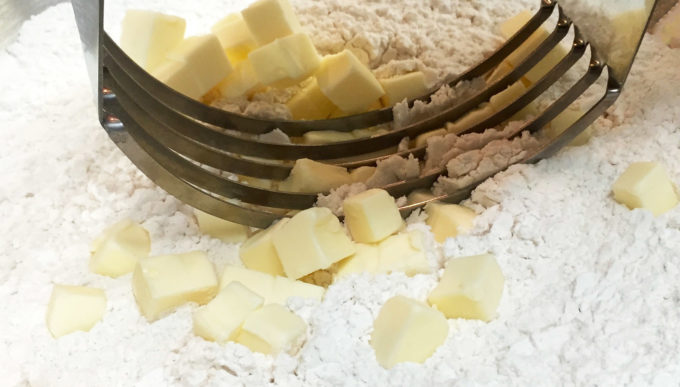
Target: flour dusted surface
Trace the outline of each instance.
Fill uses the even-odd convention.
[[[482,184],[467,203],[481,213],[474,234],[449,241],[439,250],[429,238],[428,256],[436,261],[463,254],[495,253],[507,279],[498,318],[490,323],[452,319],[449,339],[424,365],[402,364],[388,371],[378,366],[368,342],[372,323],[383,301],[398,293],[424,299],[438,278],[421,274],[410,279],[402,275],[355,276],[330,287],[322,304],[294,299],[289,306],[310,324],[309,338],[298,357],[259,355],[235,344],[219,345],[194,337],[191,332],[191,304],[150,325],[141,317],[133,300],[129,275],[115,280],[91,274],[87,267],[89,243],[100,230],[125,216],[141,222],[151,233],[153,254],[205,249],[219,268],[238,261],[238,248],[199,234],[190,209],[154,186],[118,151],[98,125],[70,7],[61,4],[26,25],[17,43],[0,53],[0,123],[0,139],[5,149],[0,155],[0,215],[0,316],[0,379],[3,385],[69,386],[157,385],[405,385],[414,386],[463,385],[675,385],[680,378],[680,291],[678,287],[680,239],[680,208],[657,218],[642,210],[630,211],[610,199],[610,185],[631,162],[656,159],[666,165],[675,183],[680,181],[680,75],[675,69],[680,60],[680,50],[668,50],[648,36],[621,99],[596,125],[594,139],[585,147],[571,148],[534,166],[515,166]],[[53,340],[44,325],[45,310],[53,282],[103,287],[109,300],[105,318],[90,331]],[[385,9],[396,21],[400,15],[442,12],[461,28],[459,34],[492,49],[491,26],[534,1],[493,4],[489,2],[403,2],[373,1],[360,4]],[[318,16],[330,7],[359,7],[352,1],[300,1],[302,23],[321,32],[323,21],[313,21],[311,8]],[[206,12],[214,15],[217,9],[241,8],[236,2],[205,1]],[[441,71],[460,71],[444,68],[473,60],[462,55],[440,67]],[[188,12],[198,21],[197,10],[177,2],[177,13]],[[416,217],[409,227],[426,228]],[[478,47],[471,47],[472,56],[481,55]],[[404,34],[420,34],[404,28]],[[464,52],[468,42],[459,43]]]

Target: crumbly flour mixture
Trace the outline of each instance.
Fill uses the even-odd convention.
[[[570,148],[539,164],[515,166],[480,185],[466,204],[480,212],[474,232],[438,246],[428,237],[428,255],[439,264],[452,256],[494,252],[507,278],[498,318],[489,323],[452,319],[448,340],[423,364],[401,364],[388,371],[378,366],[368,342],[373,320],[383,302],[397,293],[423,300],[437,282],[437,275],[399,275],[355,276],[331,286],[322,303],[293,300],[289,306],[309,323],[308,340],[297,357],[257,355],[236,344],[216,345],[191,334],[191,304],[150,325],[138,312],[131,292],[130,275],[115,279],[90,274],[87,266],[89,243],[100,230],[125,216],[141,222],[151,233],[153,254],[206,250],[219,268],[238,261],[238,248],[199,234],[190,209],[151,184],[115,147],[98,125],[70,6],[60,4],[26,23],[17,41],[0,53],[0,141],[4,146],[0,156],[0,326],[0,381],[8,386],[217,385],[339,386],[560,385],[676,385],[680,379],[680,207],[656,218],[642,209],[631,211],[613,201],[609,190],[614,180],[631,162],[655,160],[665,164],[676,184],[680,178],[680,51],[666,48],[650,35],[646,38],[622,98],[595,126],[595,136],[586,146]],[[387,72],[410,66],[425,66],[438,75],[463,70],[501,42],[492,26],[522,9],[536,6],[533,0],[503,2],[420,0],[298,0],[302,24],[315,36],[322,52],[340,49],[344,44],[372,48],[366,54]],[[109,301],[103,320],[88,333],[74,333],[54,341],[44,325],[46,306],[54,282],[104,288]],[[204,14],[216,18],[244,4],[219,0],[196,2],[151,2],[147,5],[188,17],[191,33]],[[128,7],[141,1],[108,2],[114,21]],[[413,216],[408,227],[426,229],[421,217]]]

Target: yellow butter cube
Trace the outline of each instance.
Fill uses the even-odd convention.
[[[350,197],[344,201],[343,206],[345,217],[345,222],[353,238],[356,242],[367,243],[377,242],[398,231],[402,227],[403,223],[399,210],[394,199],[385,190],[379,189],[371,189]]]
[[[448,128],[449,132],[457,134],[478,124],[490,117],[494,114],[494,110],[490,105],[486,105],[475,110],[469,112],[461,118],[456,121]]]
[[[239,255],[245,267],[250,269],[259,271],[273,275],[284,275],[283,269],[275,249],[271,238],[273,233],[284,225],[290,218],[284,218],[272,226],[255,234],[242,245],[239,250]]]
[[[428,301],[440,311],[449,318],[456,318],[477,319],[485,321],[489,321],[496,316],[496,311],[501,299],[504,283],[504,277],[498,264],[492,254],[450,259],[447,263],[440,282],[429,295]]]
[[[97,274],[113,277],[117,277],[129,273],[133,271],[139,259],[149,255],[151,242],[149,237],[149,233],[144,228],[128,219],[125,219],[105,230],[94,240],[91,246],[91,257],[89,263],[90,270]]]
[[[279,38],[303,31],[293,8],[288,0],[258,0],[242,11],[243,18],[257,44],[262,45],[267,44]]]
[[[549,32],[541,26],[533,32],[526,41],[525,41],[514,51],[505,59],[509,64],[516,68],[519,65],[549,36]]]
[[[333,264],[355,253],[355,248],[338,219],[328,208],[314,207],[300,212],[272,235],[273,242],[287,277],[297,279],[305,276],[315,271],[328,268]]]
[[[612,188],[615,200],[623,204],[632,209],[637,208],[641,208],[649,210],[656,216],[660,215],[670,210],[678,204],[678,197],[676,189],[665,168],[660,164],[653,162],[638,162],[630,165],[622,175],[617,179]]]
[[[487,85],[490,85],[500,80],[514,70],[514,67],[507,62],[507,60],[502,61],[488,77],[486,81]]]
[[[255,72],[251,62],[247,58],[237,64],[233,71],[225,78],[217,86],[221,96],[228,98],[237,98],[243,96],[249,96],[254,92],[263,87]]]
[[[527,87],[520,81],[514,83],[507,88],[501,92],[491,97],[489,105],[496,113],[506,107],[526,93]]]
[[[581,109],[573,107],[570,107],[566,109],[553,119],[545,129],[550,138],[556,138],[574,123],[583,116],[585,112]],[[579,146],[584,145],[589,141],[592,136],[592,127],[588,127],[573,140],[569,145],[572,146]]]
[[[297,120],[318,120],[328,118],[337,108],[321,91],[315,78],[312,78],[312,81],[297,94],[290,99],[286,104],[291,112],[293,118]],[[305,136],[306,143],[310,143],[307,135],[315,132],[307,132]]]
[[[460,234],[469,232],[473,227],[474,219],[476,215],[474,211],[468,208],[454,204],[431,203],[426,206],[426,211],[428,215],[426,222],[430,227],[436,241],[442,244],[448,237],[454,237]]]
[[[449,133],[446,129],[442,128],[427,132],[417,136],[415,140],[415,146],[418,148],[427,146],[427,140],[430,138],[440,136],[444,136]]]
[[[386,79],[379,80],[386,94],[381,99],[383,106],[392,106],[400,102],[405,99],[410,100],[424,96],[429,90],[424,73],[418,71]]]
[[[240,243],[244,241],[248,238],[249,228],[248,226],[243,225],[225,220],[198,210],[193,210],[199,226],[200,231],[204,234],[209,235],[226,243]]]
[[[257,45],[248,27],[240,13],[233,13],[218,21],[211,29],[212,33],[216,35],[220,42],[230,62],[234,65],[246,59],[249,52],[253,50]]]
[[[528,86],[535,84],[558,64],[568,53],[567,49],[563,45],[558,44],[541,60],[523,76],[522,81]]]
[[[368,273],[376,273],[379,271],[380,257],[380,253],[379,246],[375,244],[368,244],[356,243],[356,253],[353,255],[339,262],[335,267],[334,273],[336,278],[344,277],[351,274]]]
[[[309,36],[304,33],[297,33],[276,40],[254,50],[247,57],[252,64],[254,72],[262,84],[277,87],[288,87],[300,82],[313,74],[320,65],[320,58]]]
[[[426,189],[416,190],[411,192],[407,197],[407,203],[410,204],[418,203],[433,199],[436,197],[430,190]]]
[[[64,335],[77,331],[89,331],[95,324],[101,320],[105,312],[107,299],[103,290],[95,288],[79,286],[59,285],[54,285],[50,300],[48,305],[46,319],[47,327],[54,338],[58,338]]]
[[[285,305],[290,297],[299,297],[321,301],[325,292],[325,288],[284,277],[271,275],[266,273],[235,266],[226,266],[220,279],[220,287],[223,288],[232,282],[238,281],[249,289],[263,298],[265,304],[277,303]]]
[[[359,61],[351,51],[345,50],[340,53],[324,57],[318,71],[315,75],[322,92],[340,109],[347,114],[354,114],[368,111],[385,92],[380,84],[371,71]]]
[[[174,90],[198,101],[204,94],[204,89],[200,87],[193,73],[192,69],[182,62],[174,61],[165,61],[154,69],[151,74],[156,78]]]
[[[354,135],[350,132],[330,131],[313,131],[303,134],[303,140],[305,144],[313,145],[326,144],[336,142],[347,141],[355,139]]]
[[[518,31],[532,18],[533,14],[528,10],[523,10],[523,11],[501,23],[499,26],[499,31],[501,35],[506,39],[510,38]]]
[[[190,37],[183,41],[166,55],[169,60],[182,63],[189,68],[202,92],[201,95],[205,94],[211,89],[220,83],[233,69],[216,36],[212,34]]]
[[[241,326],[248,316],[263,305],[264,299],[247,288],[238,282],[232,282],[220,291],[215,298],[205,305],[194,311],[193,316],[193,330],[195,334],[207,340],[222,343],[235,339],[239,332]]]
[[[658,36],[665,44],[672,48],[680,48],[680,5],[676,4],[658,23],[654,28],[654,35]]]
[[[323,163],[304,158],[306,159],[298,159],[295,163],[288,178],[281,182],[279,188],[284,191],[295,192],[306,192],[310,193],[323,192],[327,192],[343,185],[352,183],[352,179],[346,168],[338,166]]]
[[[204,304],[210,301],[218,291],[218,280],[213,266],[204,252],[191,252],[183,254],[148,257],[139,261],[132,277],[133,292],[138,305],[143,315],[150,321],[155,320],[176,307],[188,302],[195,302],[199,304]]]
[[[275,304],[265,306],[249,315],[243,324],[240,332],[235,341],[251,349],[252,351],[272,355],[282,352],[293,354],[300,348],[306,336],[307,326],[304,320],[283,306]]]
[[[374,348],[377,361],[382,366],[388,369],[399,363],[406,362],[424,363],[446,340],[449,329],[448,322],[442,313],[419,301],[402,296],[395,296],[387,301],[381,309],[374,323],[374,327],[369,344]]]
[[[386,239],[379,244],[380,259],[379,263],[378,272],[403,272],[409,276],[424,273],[431,273],[432,269],[425,255],[422,236],[419,231],[410,231],[410,232],[394,235]]]
[[[369,180],[374,174],[377,168],[372,166],[362,166],[355,169],[350,172],[350,176],[353,182],[365,182]]]
[[[127,10],[122,23],[122,32],[120,46],[138,65],[150,72],[163,62],[167,53],[183,40],[186,26],[185,20],[181,18],[145,10]]]

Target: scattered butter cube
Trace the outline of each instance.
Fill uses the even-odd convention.
[[[337,108],[321,91],[315,78],[312,77],[310,83],[288,101],[286,104],[291,112],[293,118],[297,120],[318,120],[328,118]],[[307,134],[315,132],[309,132],[304,135],[307,144],[308,142]]]
[[[387,301],[381,309],[374,323],[374,329],[371,335],[370,344],[374,348],[377,361],[382,366],[388,369],[401,362],[411,362],[422,363],[430,357],[440,345],[444,343],[447,337],[449,329],[448,322],[442,313],[419,301],[402,296],[395,296]]]
[[[243,96],[249,96],[256,91],[264,87],[258,78],[251,63],[247,58],[237,64],[233,71],[219,83],[217,87],[221,96],[228,98],[237,98]]]
[[[449,132],[457,134],[478,124],[490,117],[494,114],[494,110],[490,105],[486,105],[478,108],[469,112],[465,115],[456,121],[451,125],[447,128]]]
[[[91,257],[89,263],[90,270],[95,273],[112,277],[117,277],[129,273],[133,271],[139,259],[149,255],[151,242],[148,231],[139,225],[128,219],[125,219],[105,230],[94,240],[91,246]]]
[[[89,331],[95,324],[101,320],[106,308],[107,299],[103,290],[95,288],[79,286],[59,285],[54,286],[48,306],[46,318],[47,327],[54,338],[58,338],[64,335],[77,331]]]
[[[499,31],[501,35],[506,39],[510,38],[526,24],[532,18],[533,14],[528,10],[524,10],[516,15],[506,20],[499,25]]]
[[[248,56],[255,73],[262,84],[277,87],[287,87],[300,82],[314,73],[320,65],[320,58],[309,36],[304,33],[296,33],[276,40],[252,51]]]
[[[407,203],[410,204],[418,203],[433,199],[436,197],[429,189],[420,189],[411,192],[407,197]]]
[[[489,105],[496,113],[509,105],[518,99],[527,92],[527,87],[520,81],[514,83],[504,90],[497,94],[491,97],[489,101]]]
[[[213,266],[204,252],[191,252],[183,254],[148,257],[139,261],[132,277],[133,293],[143,315],[150,321],[156,320],[163,314],[187,302],[195,302],[199,304],[204,304],[210,301],[218,291],[218,280]]]
[[[312,145],[326,144],[336,142],[347,141],[355,139],[354,135],[350,132],[330,131],[312,131],[306,132],[303,136],[303,140],[305,144]]]
[[[212,301],[194,311],[193,316],[193,330],[195,334],[207,340],[222,343],[235,339],[239,332],[241,326],[248,316],[263,305],[264,299],[238,282],[232,282],[222,289]]]
[[[355,248],[338,219],[328,208],[315,207],[300,212],[294,216],[271,237],[287,277],[297,279],[305,276],[317,270],[329,268],[333,264],[355,253]]]
[[[371,189],[350,197],[344,201],[343,206],[345,217],[345,222],[355,242],[368,243],[377,242],[384,239],[399,230],[403,224],[403,221],[395,201],[386,190],[379,189]]]
[[[380,259],[380,253],[379,246],[375,244],[368,244],[356,243],[356,253],[353,255],[337,263],[334,269],[334,274],[337,279],[351,274],[368,273],[377,273],[379,269]]]
[[[249,228],[248,226],[243,225],[225,220],[198,210],[194,210],[195,215],[201,232],[205,234],[221,240],[226,243],[239,243],[243,242],[248,238]]]
[[[281,352],[285,352],[292,355],[296,353],[302,345],[306,335],[307,326],[304,320],[283,306],[275,304],[265,306],[249,315],[246,319],[235,341],[247,347],[253,351],[271,355],[277,354]]]
[[[354,169],[350,172],[350,176],[353,182],[365,182],[369,180],[374,174],[377,168],[372,166],[362,166]]]
[[[258,0],[242,11],[242,16],[252,35],[258,45],[265,45],[277,39],[296,33],[301,32],[302,28],[292,7],[288,0]]]
[[[680,4],[676,4],[657,24],[654,28],[654,35],[658,36],[665,44],[672,48],[680,48]]]
[[[230,282],[238,281],[252,291],[264,298],[264,304],[277,303],[284,305],[290,297],[298,297],[317,300],[321,301],[325,292],[325,288],[284,277],[271,275],[266,273],[235,266],[226,266],[220,278],[220,287],[224,289]]]
[[[377,272],[403,272],[409,276],[424,273],[431,273],[432,269],[425,255],[421,232],[417,231],[412,231],[395,235],[386,239],[379,244],[379,251],[380,257]]]
[[[419,148],[427,146],[428,139],[434,137],[440,136],[444,136],[449,133],[446,129],[442,128],[424,133],[417,136],[414,143],[415,147]]]
[[[552,120],[545,129],[550,138],[555,138],[557,137],[579,119],[582,117],[585,112],[581,109],[570,106]],[[592,127],[588,127],[573,140],[569,145],[572,146],[579,146],[584,145],[589,141],[592,136]]]
[[[127,10],[122,23],[122,32],[120,46],[136,63],[148,71],[155,69],[165,58],[166,54],[183,40],[186,26],[185,20],[181,18],[145,10]]]
[[[505,60],[500,63],[488,77],[486,80],[487,85],[490,85],[500,80],[514,70],[514,67]]]
[[[315,76],[322,92],[341,110],[347,114],[354,114],[368,111],[385,92],[380,84],[371,71],[359,61],[351,51],[345,50],[340,53],[324,57]]]
[[[641,208],[649,210],[656,216],[667,212],[678,204],[678,197],[676,189],[665,168],[660,164],[653,162],[638,162],[630,165],[622,175],[617,179],[612,188],[615,200],[623,204],[632,209],[637,208]]]
[[[477,319],[485,321],[489,321],[494,318],[503,292],[504,278],[500,268],[493,255],[488,254],[451,259],[446,263],[445,269],[439,284],[433,289],[428,298],[429,302],[449,318],[456,318]]]
[[[476,216],[475,212],[468,208],[454,204],[431,203],[426,206],[426,211],[428,215],[426,222],[430,227],[436,241],[442,244],[448,237],[454,237],[460,234],[469,232],[473,227],[473,223]]]
[[[424,73],[419,71],[393,77],[387,79],[383,79],[379,81],[384,90],[385,94],[381,99],[383,105],[388,107],[396,104],[405,99],[409,100],[424,96],[429,90]]]
[[[279,188],[284,191],[295,192],[306,192],[311,193],[322,192],[326,192],[343,185],[352,183],[352,179],[346,168],[319,162],[304,158],[305,159],[297,159],[288,178],[281,182]]]
[[[233,69],[216,36],[212,34],[207,35],[188,37],[167,54],[168,60],[184,63],[190,70],[202,91],[201,95],[205,94],[211,89],[220,83]]]
[[[273,244],[271,236],[274,232],[282,227],[290,218],[283,218],[275,224],[264,230],[261,230],[243,243],[239,250],[239,255],[245,267],[250,269],[255,270],[273,275],[284,275],[283,269]]]
[[[174,61],[165,61],[151,71],[151,74],[160,81],[176,91],[194,99],[198,100],[205,94],[204,89],[200,87],[194,76],[192,69],[182,62]]]
[[[233,13],[218,21],[211,29],[212,33],[216,35],[230,62],[234,65],[246,59],[249,52],[253,50],[257,45],[249,29],[240,13]]]

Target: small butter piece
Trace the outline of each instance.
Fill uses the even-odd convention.
[[[240,13],[233,13],[218,21],[211,29],[212,33],[216,35],[230,62],[235,65],[243,60],[247,59],[248,53],[253,50],[257,46],[254,39]]]
[[[576,108],[570,106],[552,120],[545,129],[550,138],[555,138],[557,137],[579,119],[583,116],[584,112],[580,109]],[[588,127],[573,140],[569,145],[572,146],[579,146],[584,145],[589,141],[592,136],[592,127]]]
[[[431,273],[432,269],[425,255],[422,239],[422,236],[419,231],[410,231],[410,232],[394,235],[386,239],[379,244],[380,258],[378,272],[404,272],[406,275],[411,276],[422,273]]]
[[[220,83],[232,70],[232,66],[222,48],[216,36],[212,34],[190,37],[183,41],[167,54],[167,58],[172,61],[180,62],[190,69],[199,87],[202,91],[201,95],[205,94],[211,89]]]
[[[407,203],[410,204],[418,203],[430,200],[436,197],[430,190],[426,189],[420,189],[411,192],[407,197]]]
[[[649,210],[656,216],[660,215],[670,210],[678,204],[678,196],[674,185],[671,180],[665,168],[660,164],[653,162],[638,162],[630,165],[622,175],[617,179],[612,188],[615,200],[623,204],[632,209],[637,208],[641,208]]]
[[[419,148],[427,146],[428,139],[434,137],[440,136],[444,136],[449,133],[446,129],[442,128],[424,133],[417,136],[415,140],[415,147]]]
[[[505,60],[500,63],[488,77],[486,81],[487,85],[490,85],[500,80],[514,70],[514,67]]]
[[[353,114],[368,111],[384,93],[383,88],[370,70],[360,62],[352,52],[344,49],[341,53],[324,57],[315,76],[321,90],[339,109],[348,114]]]
[[[240,332],[235,341],[247,347],[253,351],[271,355],[277,354],[281,352],[285,352],[293,355],[298,351],[302,344],[306,335],[307,326],[304,320],[283,306],[275,304],[265,306],[249,315],[243,324]]]
[[[303,139],[304,143],[310,145],[315,145],[332,143],[337,142],[354,140],[355,138],[351,132],[329,131],[312,131],[304,134]]]
[[[338,278],[352,274],[367,273],[376,273],[379,271],[380,257],[380,253],[379,246],[375,244],[368,244],[356,243],[356,253],[353,255],[339,262],[335,267],[334,273],[336,278]]]
[[[214,297],[218,289],[218,280],[213,266],[204,252],[191,252],[183,254],[148,257],[139,261],[133,274],[132,281],[133,293],[143,315],[150,321],[156,320],[163,314],[187,302],[195,302],[199,304],[205,304]]]
[[[372,166],[361,166],[351,171],[350,174],[353,182],[365,182],[369,180],[374,174],[377,168]]]
[[[257,77],[262,84],[277,87],[285,87],[293,85],[312,75],[320,65],[320,58],[309,36],[303,33],[297,33],[276,40],[252,51],[248,56]]]
[[[181,18],[145,10],[127,10],[122,23],[122,32],[120,46],[138,65],[150,72],[163,62],[167,53],[183,40],[186,26],[185,20]]]
[[[469,112],[465,115],[456,121],[448,128],[449,132],[457,134],[478,124],[490,117],[494,114],[494,110],[490,105],[486,105],[475,110]]]
[[[293,118],[297,120],[318,120],[328,118],[337,108],[321,91],[315,78],[312,78],[311,82],[299,92],[289,100],[286,104],[291,112]],[[307,137],[308,134],[317,132],[309,132],[305,134],[305,143],[311,143]]]
[[[91,246],[91,257],[89,263],[90,270],[94,273],[114,277],[118,277],[133,271],[139,259],[149,255],[151,242],[149,237],[149,233],[141,226],[126,218],[105,230],[94,240]]]
[[[264,298],[264,304],[276,303],[285,305],[290,297],[299,297],[321,301],[325,292],[325,288],[284,277],[271,275],[266,273],[235,266],[226,266],[220,278],[220,287],[224,289],[230,282],[238,281],[252,291],[260,296]]]
[[[241,326],[248,316],[263,305],[264,299],[238,282],[232,282],[222,289],[212,301],[194,311],[193,316],[193,330],[195,334],[207,340],[222,343],[235,339],[239,332]]]
[[[46,319],[47,327],[54,338],[58,338],[64,335],[77,331],[89,331],[95,324],[101,320],[106,309],[106,296],[103,290],[95,288],[79,286],[59,285],[54,285],[50,300],[48,305]]]
[[[182,62],[174,61],[165,61],[154,69],[151,73],[157,79],[176,91],[196,100],[200,99],[205,94],[197,81],[191,69]]]
[[[487,254],[483,255],[450,259],[447,263],[440,282],[429,295],[428,301],[440,311],[449,318],[456,318],[477,319],[485,321],[489,321],[494,318],[503,292],[504,278],[500,268],[493,255]]]
[[[254,70],[251,62],[247,58],[236,65],[233,71],[219,83],[217,87],[221,96],[228,98],[237,98],[243,96],[249,96],[254,92],[263,87]]]
[[[680,4],[676,4],[657,24],[654,28],[654,35],[658,36],[665,44],[672,48],[680,48]]]
[[[260,231],[243,243],[239,250],[239,255],[245,267],[250,269],[259,271],[273,275],[284,275],[283,269],[273,244],[271,237],[273,233],[284,225],[290,218],[283,218],[280,221],[266,229]]]
[[[370,345],[374,348],[377,361],[382,366],[388,369],[399,363],[406,362],[422,363],[432,355],[440,345],[444,343],[447,337],[449,329],[448,322],[442,313],[419,301],[402,296],[395,296],[387,301],[381,309],[374,323],[374,327],[370,340]]]
[[[424,73],[419,71],[401,75],[394,77],[380,80],[380,83],[384,90],[385,94],[381,99],[383,105],[388,107],[400,102],[405,99],[409,100],[423,96],[429,91]]]
[[[494,112],[498,112],[509,105],[513,102],[518,99],[527,92],[527,87],[520,81],[514,83],[504,90],[490,98],[489,105],[494,111]]]
[[[526,24],[532,18],[533,14],[528,10],[523,10],[523,11],[512,17],[506,20],[499,25],[499,31],[501,35],[506,39],[510,38]]]
[[[272,235],[273,242],[287,277],[297,279],[318,270],[329,268],[333,264],[355,253],[355,248],[338,219],[328,208],[315,207],[300,212]]]
[[[344,201],[343,206],[345,217],[345,222],[353,238],[356,242],[367,243],[377,242],[400,230],[399,229],[404,224],[395,201],[385,190],[379,189],[371,189],[350,197]]]
[[[431,203],[426,206],[426,210],[428,217],[425,223],[430,226],[436,242],[443,243],[448,237],[454,237],[460,234],[469,232],[473,227],[473,223],[476,216],[475,212],[468,208],[454,204]]]
[[[248,238],[249,228],[248,226],[243,225],[225,220],[198,210],[193,210],[199,226],[200,231],[204,234],[209,235],[226,243],[239,243],[243,242]]]
[[[268,44],[278,38],[284,37],[296,33],[301,32],[302,28],[292,7],[288,0],[258,0],[242,11],[243,18],[257,44],[262,45]]]
[[[281,182],[280,189],[284,191],[295,192],[306,192],[310,193],[323,192],[327,192],[343,185],[352,183],[351,177],[346,168],[338,166],[323,163],[304,158],[306,159],[297,159],[288,178]]]

